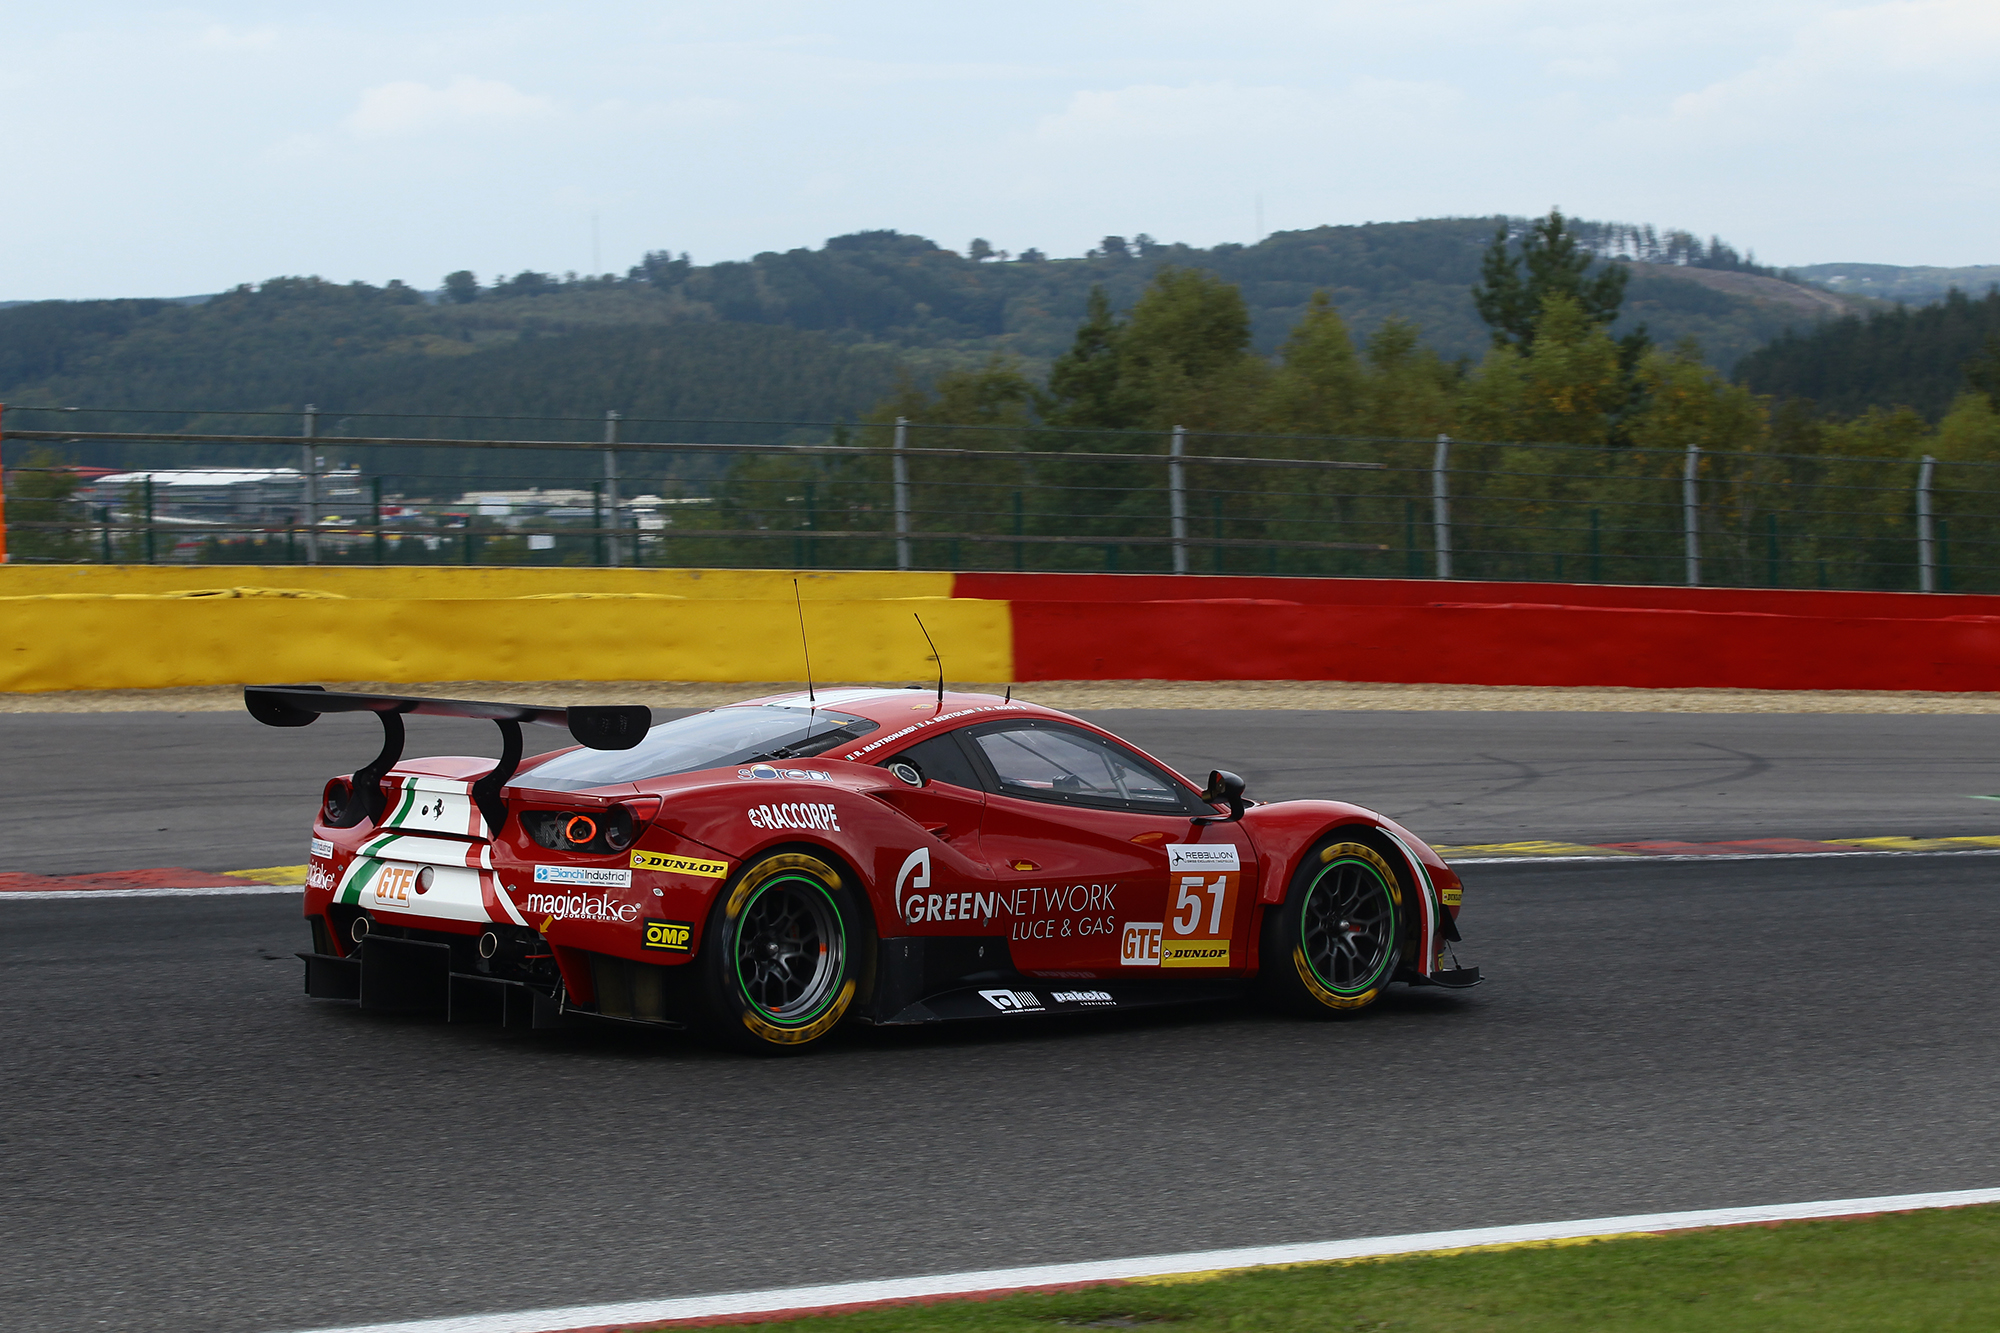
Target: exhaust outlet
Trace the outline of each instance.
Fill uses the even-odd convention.
[[[355,918],[348,930],[352,941],[358,944],[364,940],[370,929],[370,921],[367,916],[363,915]]]
[[[483,933],[479,938],[477,946],[479,957],[484,960],[490,960],[497,954],[500,948],[501,942],[497,934],[490,930]]]

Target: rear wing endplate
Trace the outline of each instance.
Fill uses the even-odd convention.
[[[628,750],[644,739],[651,725],[650,709],[642,705],[610,705],[557,708],[518,704],[336,692],[316,686],[246,686],[244,703],[253,717],[267,725],[285,727],[309,726],[320,714],[366,712],[379,716],[385,741],[377,757],[353,775],[355,790],[368,805],[369,818],[378,820],[385,802],[379,787],[383,777],[400,759],[404,742],[403,714],[492,720],[503,734],[503,754],[493,770],[472,784],[471,795],[494,837],[505,824],[506,808],[499,793],[518,769],[523,750],[521,724],[526,723],[566,727],[574,739],[591,749]]]

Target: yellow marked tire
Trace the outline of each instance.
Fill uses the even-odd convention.
[[[863,911],[845,877],[830,860],[805,852],[772,854],[743,868],[728,892],[717,901],[696,967],[699,981],[698,1030],[719,1044],[762,1053],[796,1053],[825,1038],[847,1015],[857,994],[871,940]]]
[[[1377,1002],[1395,973],[1405,934],[1406,887],[1392,862],[1364,830],[1348,829],[1332,834],[1301,863],[1292,880],[1285,902],[1266,914],[1261,967],[1266,994],[1286,1008],[1308,1016],[1324,1018],[1354,1013]]]

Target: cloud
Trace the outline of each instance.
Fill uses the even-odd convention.
[[[1224,82],[1177,87],[1149,85],[1074,93],[1060,112],[1039,119],[1033,137],[1043,144],[1074,148],[1125,147],[1141,144],[1172,147],[1193,141],[1251,146],[1275,136],[1283,139],[1319,137],[1330,126],[1350,127],[1374,121],[1431,121],[1456,108],[1461,98],[1455,89],[1439,84],[1363,77],[1341,90],[1327,92],[1283,86],[1244,87]]]
[[[1680,122],[1763,117],[1788,122],[1815,115],[1828,106],[1856,108],[1857,95],[1880,102],[1891,85],[1908,83],[1933,99],[1945,86],[1986,83],[2000,54],[2000,9],[1986,0],[1901,0],[1895,3],[1841,9],[1824,14],[1801,28],[1785,50],[1735,74],[1673,99],[1670,117]]]
[[[555,105],[549,98],[524,94],[506,82],[460,77],[444,87],[433,87],[413,80],[384,84],[364,91],[355,110],[342,122],[351,133],[363,137],[410,135],[447,127],[487,124],[507,124],[544,118],[554,113]]]

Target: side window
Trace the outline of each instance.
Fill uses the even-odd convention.
[[[974,742],[995,773],[1000,791],[1008,795],[1073,804],[1178,813],[1187,807],[1187,796],[1166,774],[1092,734],[1057,726],[1007,726],[976,732]]]
[[[929,780],[976,790],[982,789],[982,782],[953,735],[947,734],[931,737],[881,761],[883,765],[898,762],[910,762]]]

